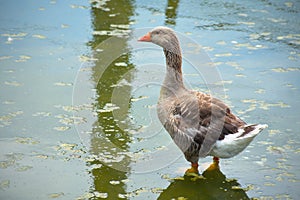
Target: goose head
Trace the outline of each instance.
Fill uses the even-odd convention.
[[[171,29],[167,27],[164,27],[161,26],[157,27],[152,30],[145,35],[138,39],[140,40],[137,41],[146,42],[151,42],[157,45],[162,47],[165,50],[170,51],[174,53],[180,53],[179,41],[174,31]]]

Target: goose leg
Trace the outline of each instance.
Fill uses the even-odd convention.
[[[217,169],[219,169],[219,158],[217,157],[213,157],[213,163],[205,170],[208,171],[206,170],[210,171],[213,171]]]
[[[187,174],[192,173],[199,174],[198,167],[199,166],[198,163],[191,163],[191,168],[186,170],[185,174],[186,173]]]
[[[213,163],[217,163],[218,165],[219,161],[219,158],[214,156],[213,159]]]

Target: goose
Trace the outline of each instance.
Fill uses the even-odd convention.
[[[163,48],[166,62],[166,72],[164,80],[160,90],[160,94],[157,105],[157,113],[160,121],[175,143],[183,153],[187,161],[191,162],[191,168],[186,170],[186,173],[194,173],[199,174],[198,167],[198,163],[199,159],[208,156],[213,156],[213,161],[219,163],[219,158],[230,158],[242,152],[259,133],[264,129],[268,127],[266,124],[248,124],[232,113],[230,109],[225,103],[209,94],[206,94],[199,91],[189,90],[184,86],[182,72],[182,58],[180,44],[175,32],[171,28],[159,26],[155,28],[137,40],[141,42],[151,42]]]

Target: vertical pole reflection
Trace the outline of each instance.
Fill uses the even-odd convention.
[[[132,78],[130,71],[134,68],[130,62],[130,53],[125,53],[119,57],[107,66],[102,65],[105,60],[110,58],[100,57],[95,62],[92,71],[92,79],[95,84],[97,97],[94,106],[97,116],[97,121],[93,126],[90,144],[90,153],[97,157],[87,165],[100,166],[90,170],[94,181],[93,192],[100,194],[106,194],[108,199],[117,199],[126,193],[125,188],[125,181],[128,175],[130,159],[122,162],[124,170],[119,170],[112,166],[110,162],[118,162],[117,156],[120,149],[124,152],[128,151],[130,139],[124,128],[120,128],[113,114],[113,108],[112,97],[117,98],[120,96],[120,102],[124,99],[123,106],[119,107],[123,114],[127,114],[130,107],[127,101],[130,97],[131,86],[127,85],[123,87],[120,94],[114,94],[114,87],[122,79],[124,74],[126,74],[125,80],[130,83]],[[127,44],[125,35],[129,32],[129,28],[130,18],[133,14],[133,2],[129,0],[113,0],[105,2],[91,1],[92,6],[91,11],[94,31],[93,38],[89,45],[95,48],[106,40],[111,36],[117,36],[121,38],[117,48],[123,49],[127,49]],[[112,148],[109,144],[112,144],[118,148]],[[112,44],[110,50],[114,51]],[[100,71],[101,76],[98,75]]]
[[[176,24],[177,12],[179,1],[180,0],[168,0],[168,2],[165,12],[165,24],[167,25],[171,25],[175,26]]]

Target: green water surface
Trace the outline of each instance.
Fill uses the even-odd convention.
[[[197,199],[298,199],[300,183],[300,120],[300,67],[300,4],[298,0],[274,1],[181,1],[177,0],[161,1],[135,1],[125,0],[95,1],[64,0],[60,1],[14,0],[0,2],[0,199]],[[245,151],[233,158],[220,161],[220,167],[212,170],[207,169],[211,163],[211,158],[200,159],[201,176],[191,177],[182,176],[189,165],[160,124],[156,115],[156,106],[161,82],[165,73],[163,52],[152,44],[140,44],[135,41],[153,26],[169,26],[179,33],[184,54],[183,69],[185,83],[190,88],[207,92],[216,91],[219,86],[222,90],[217,95],[231,107],[232,111],[249,123],[265,123],[270,126],[258,136]],[[202,60],[214,62],[213,75],[206,73]],[[212,83],[206,81],[213,77],[218,81]],[[196,67],[191,60],[198,60]]]

